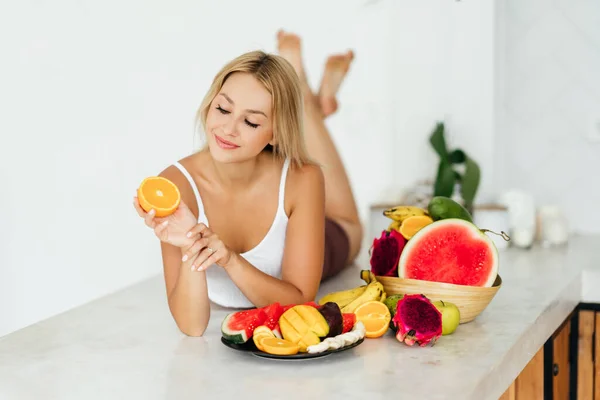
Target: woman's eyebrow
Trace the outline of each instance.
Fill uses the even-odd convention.
[[[261,114],[266,117],[268,116],[263,112],[259,110],[247,109],[245,111],[250,113]],[[233,105],[235,104],[231,98],[226,94],[224,93],[220,93],[220,95],[224,97],[227,101]]]

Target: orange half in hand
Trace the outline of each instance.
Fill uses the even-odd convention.
[[[171,181],[163,177],[153,176],[143,180],[138,189],[138,200],[140,205],[144,211],[148,212],[152,209],[156,211],[155,217],[164,217],[173,213],[179,205],[181,197],[178,187]]]
[[[374,299],[373,301],[369,301],[359,306],[354,313],[356,316],[357,321],[361,321],[365,327],[366,332],[365,335],[368,338],[379,338],[387,332],[391,318],[390,312],[387,306],[383,303]]]

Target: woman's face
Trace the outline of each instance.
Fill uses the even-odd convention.
[[[252,75],[245,73],[233,73],[226,81],[211,103],[206,122],[206,129],[207,141],[211,154],[215,160],[222,162],[238,162],[247,160],[257,156],[264,149],[267,144],[273,144],[272,117],[272,99],[270,93]]]

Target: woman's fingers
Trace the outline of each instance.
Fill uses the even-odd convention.
[[[192,270],[196,270],[200,271],[204,270],[209,266],[213,264],[218,258],[216,256],[217,250],[207,245],[206,248],[199,253],[191,268]]]
[[[202,223],[199,223],[196,225],[189,231],[188,232],[186,236],[189,238],[199,235],[197,236],[201,237],[206,237],[210,236],[212,232],[210,230],[206,225]]]
[[[200,251],[206,247],[208,243],[208,239],[206,238],[202,238],[195,241],[192,246],[189,247],[184,254],[182,258],[182,262],[185,262],[190,259],[195,255],[199,253]]]
[[[206,269],[210,266],[216,263],[222,256],[222,255],[218,254],[222,251],[221,250],[218,250],[211,252],[207,259],[200,264],[197,269],[198,271],[202,271]]]
[[[166,241],[168,238],[168,233],[167,228],[168,224],[168,220],[164,220],[164,221],[158,224],[154,227],[154,231],[157,237],[162,241]]]
[[[144,219],[147,226],[154,229],[156,226],[156,221],[154,221],[155,211],[156,210],[152,209],[147,213],[146,212]]]
[[[155,211],[156,210],[152,209],[147,213],[142,209],[137,198],[137,197],[134,196],[134,206],[137,212],[140,217],[144,218],[145,222],[145,224],[149,227],[154,229],[157,224],[155,220],[154,222]]]

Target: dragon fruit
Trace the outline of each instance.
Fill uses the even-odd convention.
[[[433,345],[442,334],[442,316],[440,312],[427,297],[421,294],[407,294],[397,303],[397,307],[393,322],[397,329],[396,339],[412,347],[416,342],[422,348],[430,343]]]
[[[371,251],[370,258],[371,272],[377,276],[398,276],[398,265],[400,256],[407,241],[398,231],[393,229],[389,231],[384,230],[379,238],[374,239]]]

